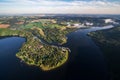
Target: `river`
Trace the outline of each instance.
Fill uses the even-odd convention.
[[[45,72],[40,69],[37,67],[29,66],[22,62],[15,56],[16,52],[18,52],[20,48],[25,41],[25,38],[15,37],[0,38],[0,80],[106,80],[108,77],[106,62],[104,57],[101,51],[100,50],[92,40],[87,34],[89,32],[99,30],[112,28],[114,26],[106,26],[104,27],[92,27],[88,29],[80,29],[67,35],[68,39],[68,42],[62,46],[70,48],[71,52],[69,55],[69,60],[62,66],[61,67],[54,70]]]

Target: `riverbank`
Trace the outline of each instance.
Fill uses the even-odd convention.
[[[100,48],[103,52],[105,57],[106,57],[107,62],[108,66],[109,76],[110,74],[110,79],[115,80],[119,80],[120,78],[120,64],[119,66],[120,60],[120,27],[116,27],[112,28],[108,30],[104,30],[92,32],[88,34],[88,35],[92,37],[92,38],[95,42]]]

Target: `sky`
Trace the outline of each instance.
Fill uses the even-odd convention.
[[[0,0],[0,14],[18,14],[37,13],[56,14],[120,14],[120,0]]]

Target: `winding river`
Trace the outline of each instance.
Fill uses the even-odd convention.
[[[25,41],[25,38],[18,37],[14,37],[0,38],[0,80],[106,80],[108,77],[106,62],[104,57],[101,51],[100,50],[92,40],[87,34],[88,33],[92,31],[107,29],[114,27],[112,26],[107,26],[103,27],[92,27],[88,29],[80,29],[67,35],[68,39],[68,42],[62,46],[70,48],[71,52],[69,55],[69,59],[67,63],[62,66],[54,70],[45,72],[41,70],[37,67],[29,66],[24,63],[20,62],[20,60],[19,59],[15,57],[16,52],[18,52],[20,48]]]

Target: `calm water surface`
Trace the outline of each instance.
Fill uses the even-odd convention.
[[[68,42],[62,46],[68,47],[71,49],[71,53],[69,54],[69,58],[68,62],[59,68],[56,69],[51,71],[44,72],[40,69],[37,67],[29,66],[24,63],[21,63],[20,61],[15,55],[19,50],[22,45],[25,42],[25,38],[17,37],[12,37],[0,38],[0,80],[107,80],[108,76],[107,73],[107,69],[106,62],[102,53],[99,48],[100,47],[97,47],[90,37],[89,38],[86,34],[89,32],[97,30],[112,28],[114,26],[109,26],[105,27],[93,27],[89,29],[80,29],[67,35],[68,39]]]

